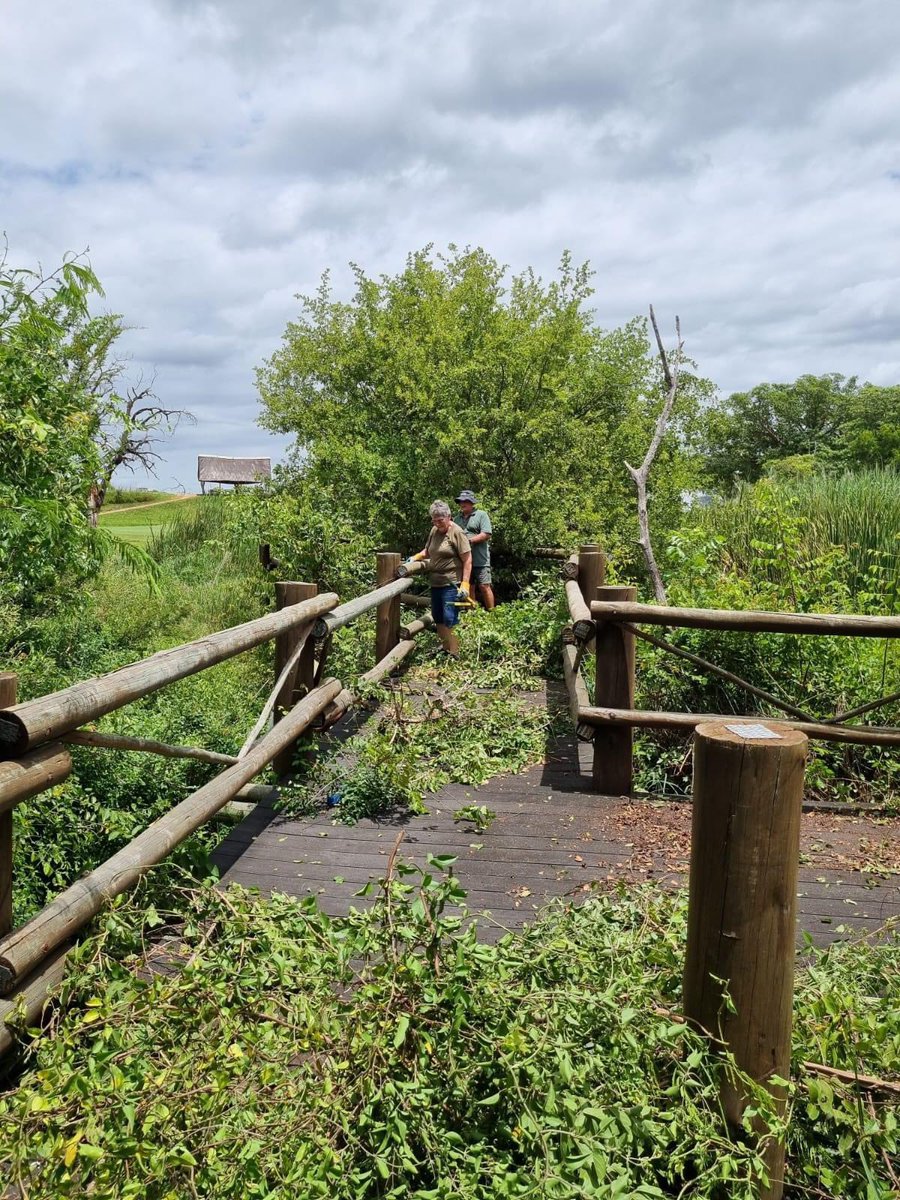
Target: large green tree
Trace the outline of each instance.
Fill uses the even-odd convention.
[[[119,542],[112,547],[100,531],[91,531],[86,514],[91,492],[108,479],[111,457],[118,453],[129,397],[123,400],[114,387],[123,367],[112,352],[124,326],[117,314],[92,315],[90,300],[103,294],[98,280],[87,263],[70,257],[51,275],[10,267],[4,255],[0,262],[0,577],[3,597],[25,603],[40,602],[63,583],[76,582],[94,571],[100,555],[112,548],[134,561],[144,558]]]
[[[296,435],[293,463],[298,486],[325,499],[383,543],[405,550],[420,547],[431,501],[472,486],[493,512],[496,550],[510,562],[538,544],[574,544],[580,536],[602,535],[611,549],[633,558],[637,533],[633,486],[623,462],[641,460],[662,400],[659,372],[642,320],[608,333],[598,328],[587,305],[591,293],[589,269],[563,257],[556,277],[547,284],[529,270],[508,280],[505,269],[482,249],[459,251],[453,246],[445,257],[427,248],[411,255],[400,274],[373,279],[355,267],[356,291],[349,302],[334,300],[327,274],[315,296],[303,297],[301,316],[287,327],[282,345],[257,373],[265,427]],[[688,479],[686,433],[697,390],[689,381],[657,465],[650,507],[657,519],[671,520]]]
[[[837,374],[805,375],[790,383],[762,383],[745,392],[732,394],[719,406],[709,409],[705,420],[706,454],[709,477],[714,485],[728,491],[739,482],[754,482],[779,462],[804,456],[810,464],[825,469],[900,465],[900,387],[879,387]]]

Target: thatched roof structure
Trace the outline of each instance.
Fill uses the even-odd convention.
[[[271,460],[267,458],[241,458],[199,455],[198,460],[198,480],[203,485],[208,483],[225,484],[252,484],[271,477]]]

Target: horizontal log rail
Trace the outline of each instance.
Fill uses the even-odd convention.
[[[430,559],[418,559],[402,562],[396,567],[395,574],[395,579],[406,579],[420,573],[427,572],[430,568]]]
[[[0,999],[0,1057],[14,1045],[14,1033],[6,1019],[15,1015],[21,1003],[25,1028],[36,1025],[48,1000],[59,988],[65,975],[67,954],[70,947],[66,944],[53,952],[17,989],[15,994],[6,999]]]
[[[709,630],[852,636],[861,637],[900,637],[900,616],[884,616],[772,612],[748,610],[695,609],[642,604],[637,602],[609,602],[595,601],[590,605],[593,616],[603,621],[658,625],[682,628],[697,628]]]
[[[77,730],[63,736],[61,740],[64,744],[113,750],[149,753],[164,757],[180,759],[190,759],[211,764],[232,765],[238,761],[237,756],[208,750],[203,748],[164,743],[153,739],[148,739],[90,730]],[[15,759],[16,763],[24,761]]]
[[[336,607],[332,605],[327,606],[332,610],[318,617],[313,631],[315,639],[320,641],[365,613],[370,611],[386,601],[402,595],[408,586],[406,578],[394,580],[363,595]]]
[[[299,702],[240,762],[230,767],[167,812],[110,859],[62,892],[58,897],[18,929],[0,941],[0,994],[8,993],[52,952],[91,919],[109,900],[133,886],[145,872],[161,860],[216,813],[272,761],[277,754],[298,737],[343,689],[339,680],[329,679]]]
[[[759,714],[703,714],[589,706],[579,709],[579,722],[596,727],[614,726],[679,730],[692,732],[697,725],[712,722],[738,724],[758,724],[763,721],[767,726],[783,727],[801,732],[812,738],[826,741],[865,745],[900,746],[900,728],[869,726],[838,726],[817,722],[805,722],[770,717]]]
[[[360,685],[379,683],[401,664],[414,648],[414,637],[399,641],[372,669],[358,677],[356,688]],[[322,714],[316,728],[327,729],[338,722],[357,702],[357,692],[344,688],[329,707]]]
[[[74,685],[46,696],[0,711],[0,758],[17,758],[39,745],[54,739],[177,680],[196,673],[266,642],[278,634],[314,619],[334,608],[338,600],[336,593],[326,593],[257,619],[156,654],[106,675]]]
[[[435,624],[433,617],[430,613],[425,613],[422,617],[418,619],[400,627],[400,638],[403,640],[410,640],[418,635],[419,633],[433,628]]]
[[[64,781],[72,770],[72,761],[69,752],[57,742],[35,750],[19,760],[0,762],[0,814],[9,811],[19,803]]]
[[[536,547],[531,552],[531,556],[539,558],[562,560],[567,559],[569,552],[563,548],[549,547]]]
[[[430,607],[430,597],[409,592],[405,592],[400,595],[401,605],[408,607],[426,609]]]

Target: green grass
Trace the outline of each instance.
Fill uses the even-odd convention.
[[[724,540],[738,571],[759,571],[759,543],[781,533],[781,524],[799,524],[799,533],[808,559],[822,558],[838,547],[847,556],[846,584],[852,595],[894,594],[900,574],[900,471],[872,469],[836,476],[818,475],[782,483],[764,482],[744,488],[731,500],[701,512],[700,524]],[[890,610],[890,602],[885,600],[885,611]]]
[[[185,499],[166,498],[167,502],[149,502],[136,507],[123,506],[127,511],[104,510],[100,516],[100,524],[111,531],[115,536],[146,549],[154,535],[170,524],[196,512],[202,498],[198,496],[192,496]]]

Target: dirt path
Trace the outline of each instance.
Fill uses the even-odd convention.
[[[186,494],[176,496],[163,500],[148,502],[144,502],[125,506],[113,505],[108,506],[105,511],[101,510],[101,516],[115,514],[162,505],[173,503],[196,498],[194,494],[184,493]]]

